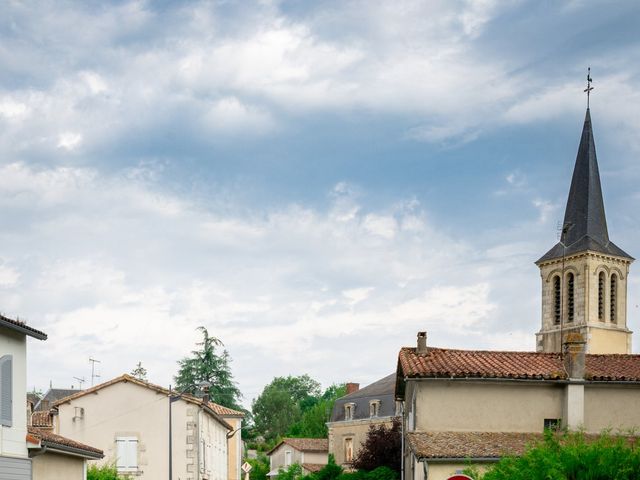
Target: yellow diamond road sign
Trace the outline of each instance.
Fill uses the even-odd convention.
[[[249,473],[251,471],[252,467],[248,462],[245,462],[241,467],[241,468],[245,473]]]

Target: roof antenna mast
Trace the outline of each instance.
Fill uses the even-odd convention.
[[[83,377],[74,377],[76,376],[72,377],[77,381],[78,381],[79,386],[79,390],[82,390],[82,385],[85,381],[85,378]]]
[[[591,86],[592,80],[592,79],[590,75],[590,67],[588,67],[587,82],[587,87],[584,91],[587,95],[587,108],[589,108],[590,100],[590,92],[595,88]]]
[[[98,360],[94,359],[90,357],[89,360],[91,363],[91,386],[94,386],[94,382],[95,378],[99,378],[101,376],[95,372],[95,364],[98,363],[102,363]]]

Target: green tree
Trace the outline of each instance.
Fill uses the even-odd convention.
[[[178,361],[179,367],[178,373],[174,378],[176,385],[176,390],[195,394],[199,383],[204,382],[210,382],[209,394],[211,401],[238,410],[243,410],[240,405],[241,393],[233,379],[230,366],[231,360],[227,350],[218,353],[217,347],[224,347],[223,343],[218,339],[210,335],[206,328],[202,326],[197,329],[202,332],[203,340],[196,344],[199,348],[191,352],[191,356]]]
[[[130,375],[138,379],[143,381],[147,381],[147,369],[142,366],[142,362],[140,361],[139,361],[131,372]]]
[[[328,429],[326,424],[330,419],[331,414],[335,401],[346,394],[346,389],[344,385],[333,385],[327,388],[316,404],[304,411],[301,416],[300,420],[290,425],[286,435],[292,437],[315,438],[326,438],[328,435]]]
[[[260,395],[253,401],[252,409],[255,428],[266,440],[271,441],[285,434],[289,429],[291,425],[300,420],[303,413],[318,403],[320,395],[320,384],[305,374],[301,376],[276,377],[265,387]]]
[[[276,480],[296,480],[300,479],[303,475],[302,468],[299,464],[295,463],[284,469],[281,468],[276,477]]]
[[[129,480],[132,478],[127,475],[119,475],[116,466],[113,464],[108,464],[99,466],[95,464],[90,464],[87,469],[87,480]]]
[[[479,475],[477,471],[468,470],[476,480],[635,480],[640,478],[640,451],[636,440],[621,436],[615,436],[605,433],[595,438],[579,433],[555,433],[547,430],[543,441],[530,447],[521,457],[505,457],[492,467],[483,475]]]
[[[370,471],[382,467],[386,467],[397,472],[401,470],[402,446],[402,437],[400,421],[396,418],[389,429],[384,423],[378,426],[371,425],[366,438],[353,461],[353,467],[357,469]]]
[[[262,454],[258,454],[257,458],[253,459],[247,459],[246,461],[250,464],[252,468],[250,472],[250,480],[268,480],[267,474],[270,470],[270,464],[269,459],[266,455]]]

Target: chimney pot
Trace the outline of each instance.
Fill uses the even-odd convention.
[[[427,342],[427,333],[426,331],[422,331],[417,333],[417,346],[416,353],[419,354],[424,354],[428,353]]]
[[[350,382],[346,384],[346,395],[357,392],[359,389],[359,383],[356,383]]]

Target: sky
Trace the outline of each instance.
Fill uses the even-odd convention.
[[[557,223],[562,220],[586,106],[586,69],[590,65],[593,79],[591,110],[611,240],[633,256],[639,256],[640,150],[640,34],[640,4],[633,1],[268,1],[8,1],[0,9],[0,312],[48,333],[48,341],[28,340],[28,388],[78,387],[77,377],[92,383],[90,358],[98,359],[96,383],[130,371],[141,361],[153,383],[170,385],[179,361],[196,346],[199,325],[224,342],[247,407],[274,376],[309,374],[325,386],[350,381],[366,385],[394,371],[400,347],[414,345],[417,331],[427,330],[430,345],[455,348],[533,350],[540,323],[540,276],[534,262],[557,242]],[[629,280],[629,327],[638,331],[640,279],[633,266]],[[636,335],[632,348],[640,352],[640,336]]]

